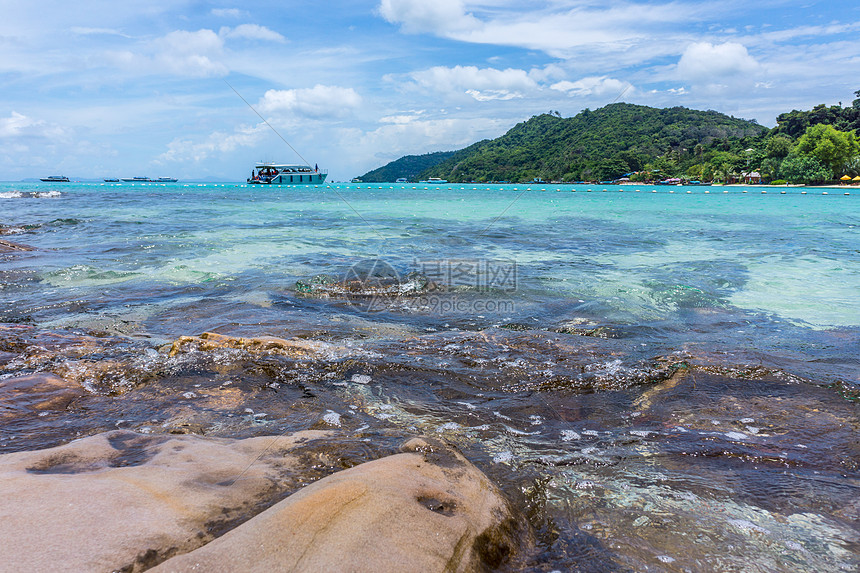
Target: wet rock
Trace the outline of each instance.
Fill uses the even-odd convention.
[[[350,571],[476,571],[501,566],[518,550],[523,533],[511,508],[494,485],[457,452],[436,442],[414,439],[404,446],[404,453],[369,462],[327,477],[307,487],[200,549],[168,560],[152,571],[159,573],[193,571],[224,572],[231,571],[342,571],[347,564]]]
[[[337,347],[324,342],[299,339],[290,340],[273,337],[260,337],[250,338],[234,337],[210,332],[206,332],[198,336],[182,336],[173,343],[168,351],[169,357],[195,350],[200,351],[210,351],[218,349],[235,349],[245,351],[252,354],[277,354],[297,358],[315,355]]]
[[[0,238],[0,252],[21,252],[32,251],[36,249],[30,246],[5,240]]]
[[[36,373],[30,375],[8,378],[0,381],[0,419],[25,415],[35,412],[66,409],[75,400],[87,393],[79,384],[69,381],[49,373]]]
[[[282,488],[282,480],[296,462],[290,451],[307,441],[326,436],[324,432],[301,432],[288,436],[234,440],[203,438],[197,436],[145,435],[124,431],[112,431],[46,450],[0,455],[0,535],[4,546],[0,571],[142,571],[173,555],[199,548],[218,532],[256,513]]]
[[[296,293],[305,296],[344,298],[349,299],[375,297],[392,298],[414,296],[442,288],[417,271],[402,277],[390,265],[377,261],[367,261],[366,264],[355,265],[339,279],[326,275],[318,275],[306,280],[296,281]]]

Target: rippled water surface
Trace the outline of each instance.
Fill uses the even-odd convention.
[[[536,544],[510,566],[538,571],[835,571],[860,569],[860,391],[860,190],[780,188],[667,187],[339,185],[311,188],[265,188],[228,184],[129,185],[0,183],[0,362],[3,378],[49,371],[86,389],[65,408],[40,408],[24,400],[3,402],[0,452],[45,447],[113,428],[242,437],[324,427],[340,432],[327,445],[320,475],[395,451],[404,438],[418,434],[445,437],[498,483],[534,528]],[[184,338],[213,331],[234,338]],[[288,340],[284,344],[249,340],[265,336]]]

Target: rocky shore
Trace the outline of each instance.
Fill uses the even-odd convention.
[[[576,322],[549,331],[514,324],[508,328],[389,336],[373,340],[242,337],[209,332],[159,343],[103,333],[50,330],[22,324],[0,324],[0,476],[0,535],[5,542],[0,571],[398,571],[705,570],[738,568],[750,554],[770,570],[821,571],[859,565],[858,430],[856,384],[803,378],[779,369],[761,354],[753,367],[749,359],[696,347],[649,359],[631,351],[624,329]]]
[[[454,450],[438,441],[414,439],[403,445],[403,453],[378,459],[326,477],[275,503],[279,496],[297,486],[284,478],[302,465],[301,446],[326,435],[315,431],[237,440],[113,431],[81,439],[57,448],[0,455],[0,494],[6,501],[0,507],[0,532],[6,548],[0,564],[1,571],[211,571],[358,571],[478,571],[499,566],[517,552],[527,527],[488,478]]]

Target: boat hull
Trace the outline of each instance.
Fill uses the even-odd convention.
[[[318,185],[323,184],[327,176],[327,173],[313,172],[307,173],[286,173],[280,174],[270,179],[248,179],[247,184],[273,185]]]

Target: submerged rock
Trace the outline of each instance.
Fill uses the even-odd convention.
[[[75,400],[87,393],[80,385],[73,381],[68,381],[49,373],[36,373],[30,375],[14,377],[0,380],[0,419],[25,415],[48,410],[64,410]]]
[[[219,349],[237,349],[253,354],[278,354],[298,358],[315,355],[338,348],[326,342],[296,339],[290,340],[273,337],[263,337],[247,338],[235,337],[209,332],[205,332],[198,336],[182,336],[171,345],[168,352],[171,357],[194,350],[201,351],[209,351]]]
[[[0,252],[32,251],[36,249],[30,246],[5,240],[0,238]]]
[[[161,572],[207,571],[211,572],[332,571],[348,569],[352,571],[472,571],[498,567],[517,551],[522,533],[512,510],[499,491],[485,476],[458,453],[440,444],[413,438],[404,447],[404,453],[369,462],[333,475],[309,486],[202,548],[170,559],[152,571]]]

